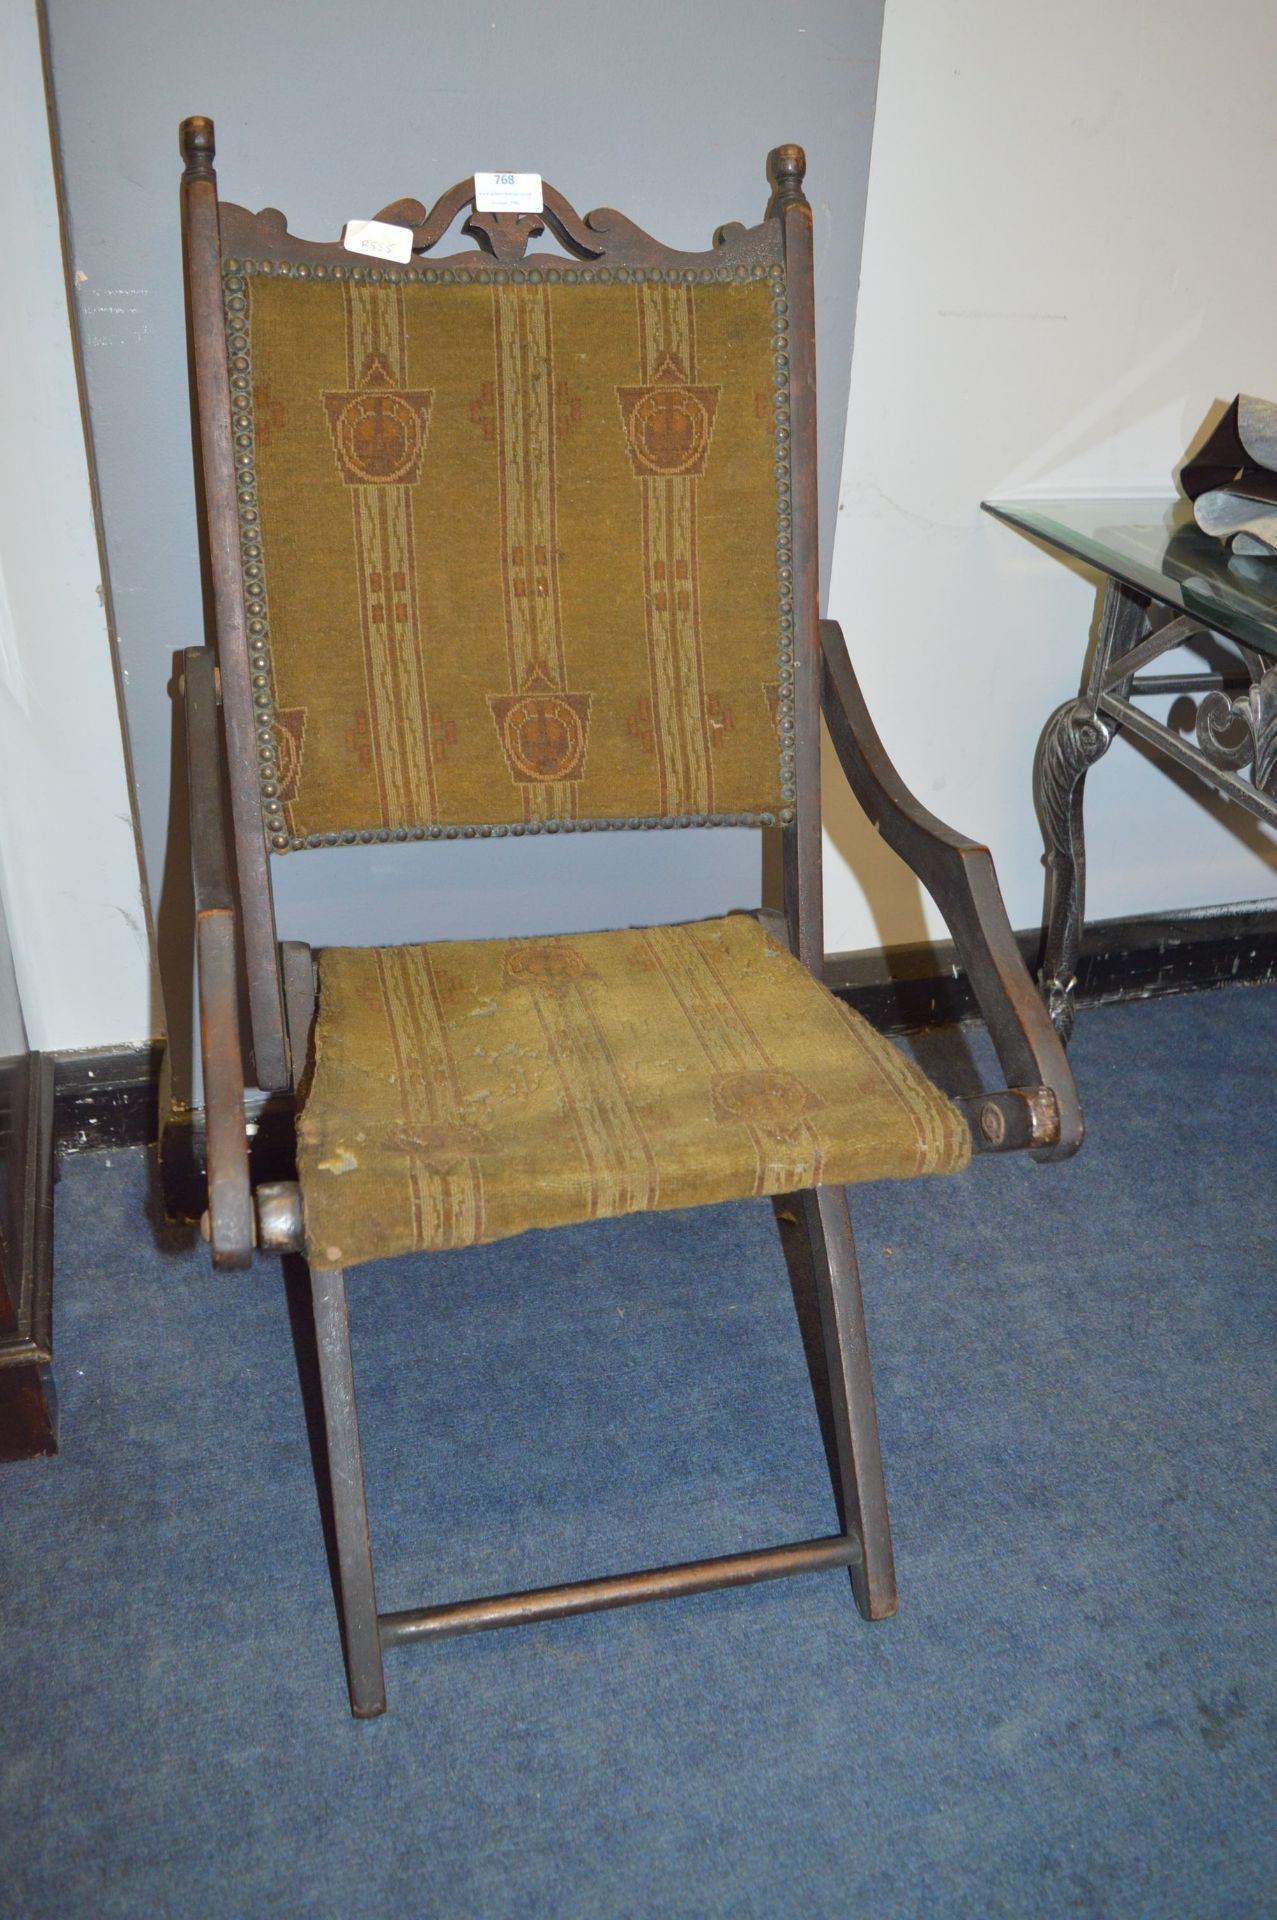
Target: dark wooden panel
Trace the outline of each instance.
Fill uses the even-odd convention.
[[[69,1151],[155,1143],[159,1136],[158,1091],[164,1047],[158,1042],[143,1048],[121,1048],[61,1055],[55,1058],[54,1091],[54,1131],[57,1148]]]
[[[0,1462],[56,1452],[56,1408],[52,1384],[53,1074],[50,1057],[34,1053],[0,1061],[0,1151],[3,1157],[3,1178],[0,1182]]]

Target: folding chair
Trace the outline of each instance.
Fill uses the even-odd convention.
[[[383,1712],[387,1646],[840,1566],[867,1618],[893,1613],[897,1591],[846,1182],[958,1171],[976,1148],[1062,1158],[1078,1148],[1082,1122],[1067,1062],[1011,935],[988,851],[944,828],[905,790],[872,729],[838,627],[818,618],[812,228],[799,146],[770,154],[771,199],[760,224],[722,226],[705,253],[673,252],[609,209],[582,217],[548,184],[542,213],[479,212],[467,178],[431,208],[401,199],[376,217],[411,233],[408,262],[391,265],[291,235],[281,213],[218,204],[212,122],[193,117],[181,129],[187,269],[216,648],[183,655],[213,1263],[245,1268],[255,1247],[305,1254],[311,1272],[352,1710],[362,1718]],[[448,1250],[573,1221],[797,1192],[819,1293],[844,1528],[834,1536],[527,1592],[379,1614],[375,1597],[346,1311],[344,1270],[387,1256]],[[777,828],[783,849],[784,913],[536,938],[311,950],[276,938],[271,861],[335,845],[687,828]],[[823,986],[819,729],[822,710],[853,793],[945,912],[998,1052],[1008,1088],[954,1102]],[[296,1096],[296,1181],[252,1186],[246,1144],[241,992],[251,1024],[250,1085]],[[475,249],[436,259],[435,246],[465,210]],[[548,227],[564,253],[526,252]]]

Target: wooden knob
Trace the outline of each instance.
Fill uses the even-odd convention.
[[[804,149],[796,143],[786,143],[772,150],[768,157],[767,171],[773,190],[768,210],[771,215],[787,206],[805,204],[803,189],[807,163]]]
[[[192,116],[182,121],[179,132],[179,142],[188,175],[211,176],[215,154],[214,122],[206,116]]]

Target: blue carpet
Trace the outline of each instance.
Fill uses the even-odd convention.
[[[58,1196],[57,1364],[64,1450],[55,1460],[0,1468],[4,1698],[0,1711],[0,1909],[25,1916],[502,1915],[1256,1915],[1277,1912],[1275,1539],[1277,1348],[1270,1123],[1277,989],[1233,991],[1083,1015],[1073,1051],[1091,1129],[1082,1157],[1063,1169],[988,1160],[957,1180],[854,1192],[903,1601],[897,1621],[867,1627],[839,1573],[389,1654],[389,1715],[365,1726],[350,1721],[285,1288],[277,1265],[215,1279],[200,1248],[161,1247],[148,1223],[148,1163],[142,1152],[86,1154],[67,1163]],[[822,1438],[771,1208],[756,1204],[618,1222],[351,1276],[352,1323],[382,1607],[401,1606],[833,1530]]]

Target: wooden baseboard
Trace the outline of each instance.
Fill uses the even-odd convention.
[[[1079,1007],[1277,980],[1277,905],[1265,903],[1096,922],[1085,932],[1077,971]],[[54,1141],[62,1151],[153,1143],[160,1139],[159,1088],[162,1047],[157,1043],[149,1047],[55,1056]],[[886,1033],[978,1022],[977,1008],[951,942],[828,956],[825,975],[830,988]],[[176,1213],[198,1213],[203,1207],[204,1152],[202,1112],[182,1111],[169,1115],[164,1123],[162,1162],[165,1194]],[[290,1103],[275,1096],[260,1111],[251,1149],[255,1180],[290,1178]],[[1042,936],[1035,928],[1017,936],[1029,970],[1036,973]]]
[[[164,1046],[158,1041],[146,1046],[59,1054],[54,1057],[54,1131],[56,1147],[67,1151],[155,1143],[159,1133],[159,1088]]]
[[[1085,930],[1077,967],[1076,1003],[1081,1008],[1277,980],[1277,907],[1270,901],[1220,909],[1212,908],[1096,922]],[[951,941],[828,956],[825,975],[828,986],[882,1032],[895,1034],[940,1026],[979,1023],[978,1008]],[[1042,930],[1032,928],[1016,935],[1029,972],[1036,976],[1042,944]]]

